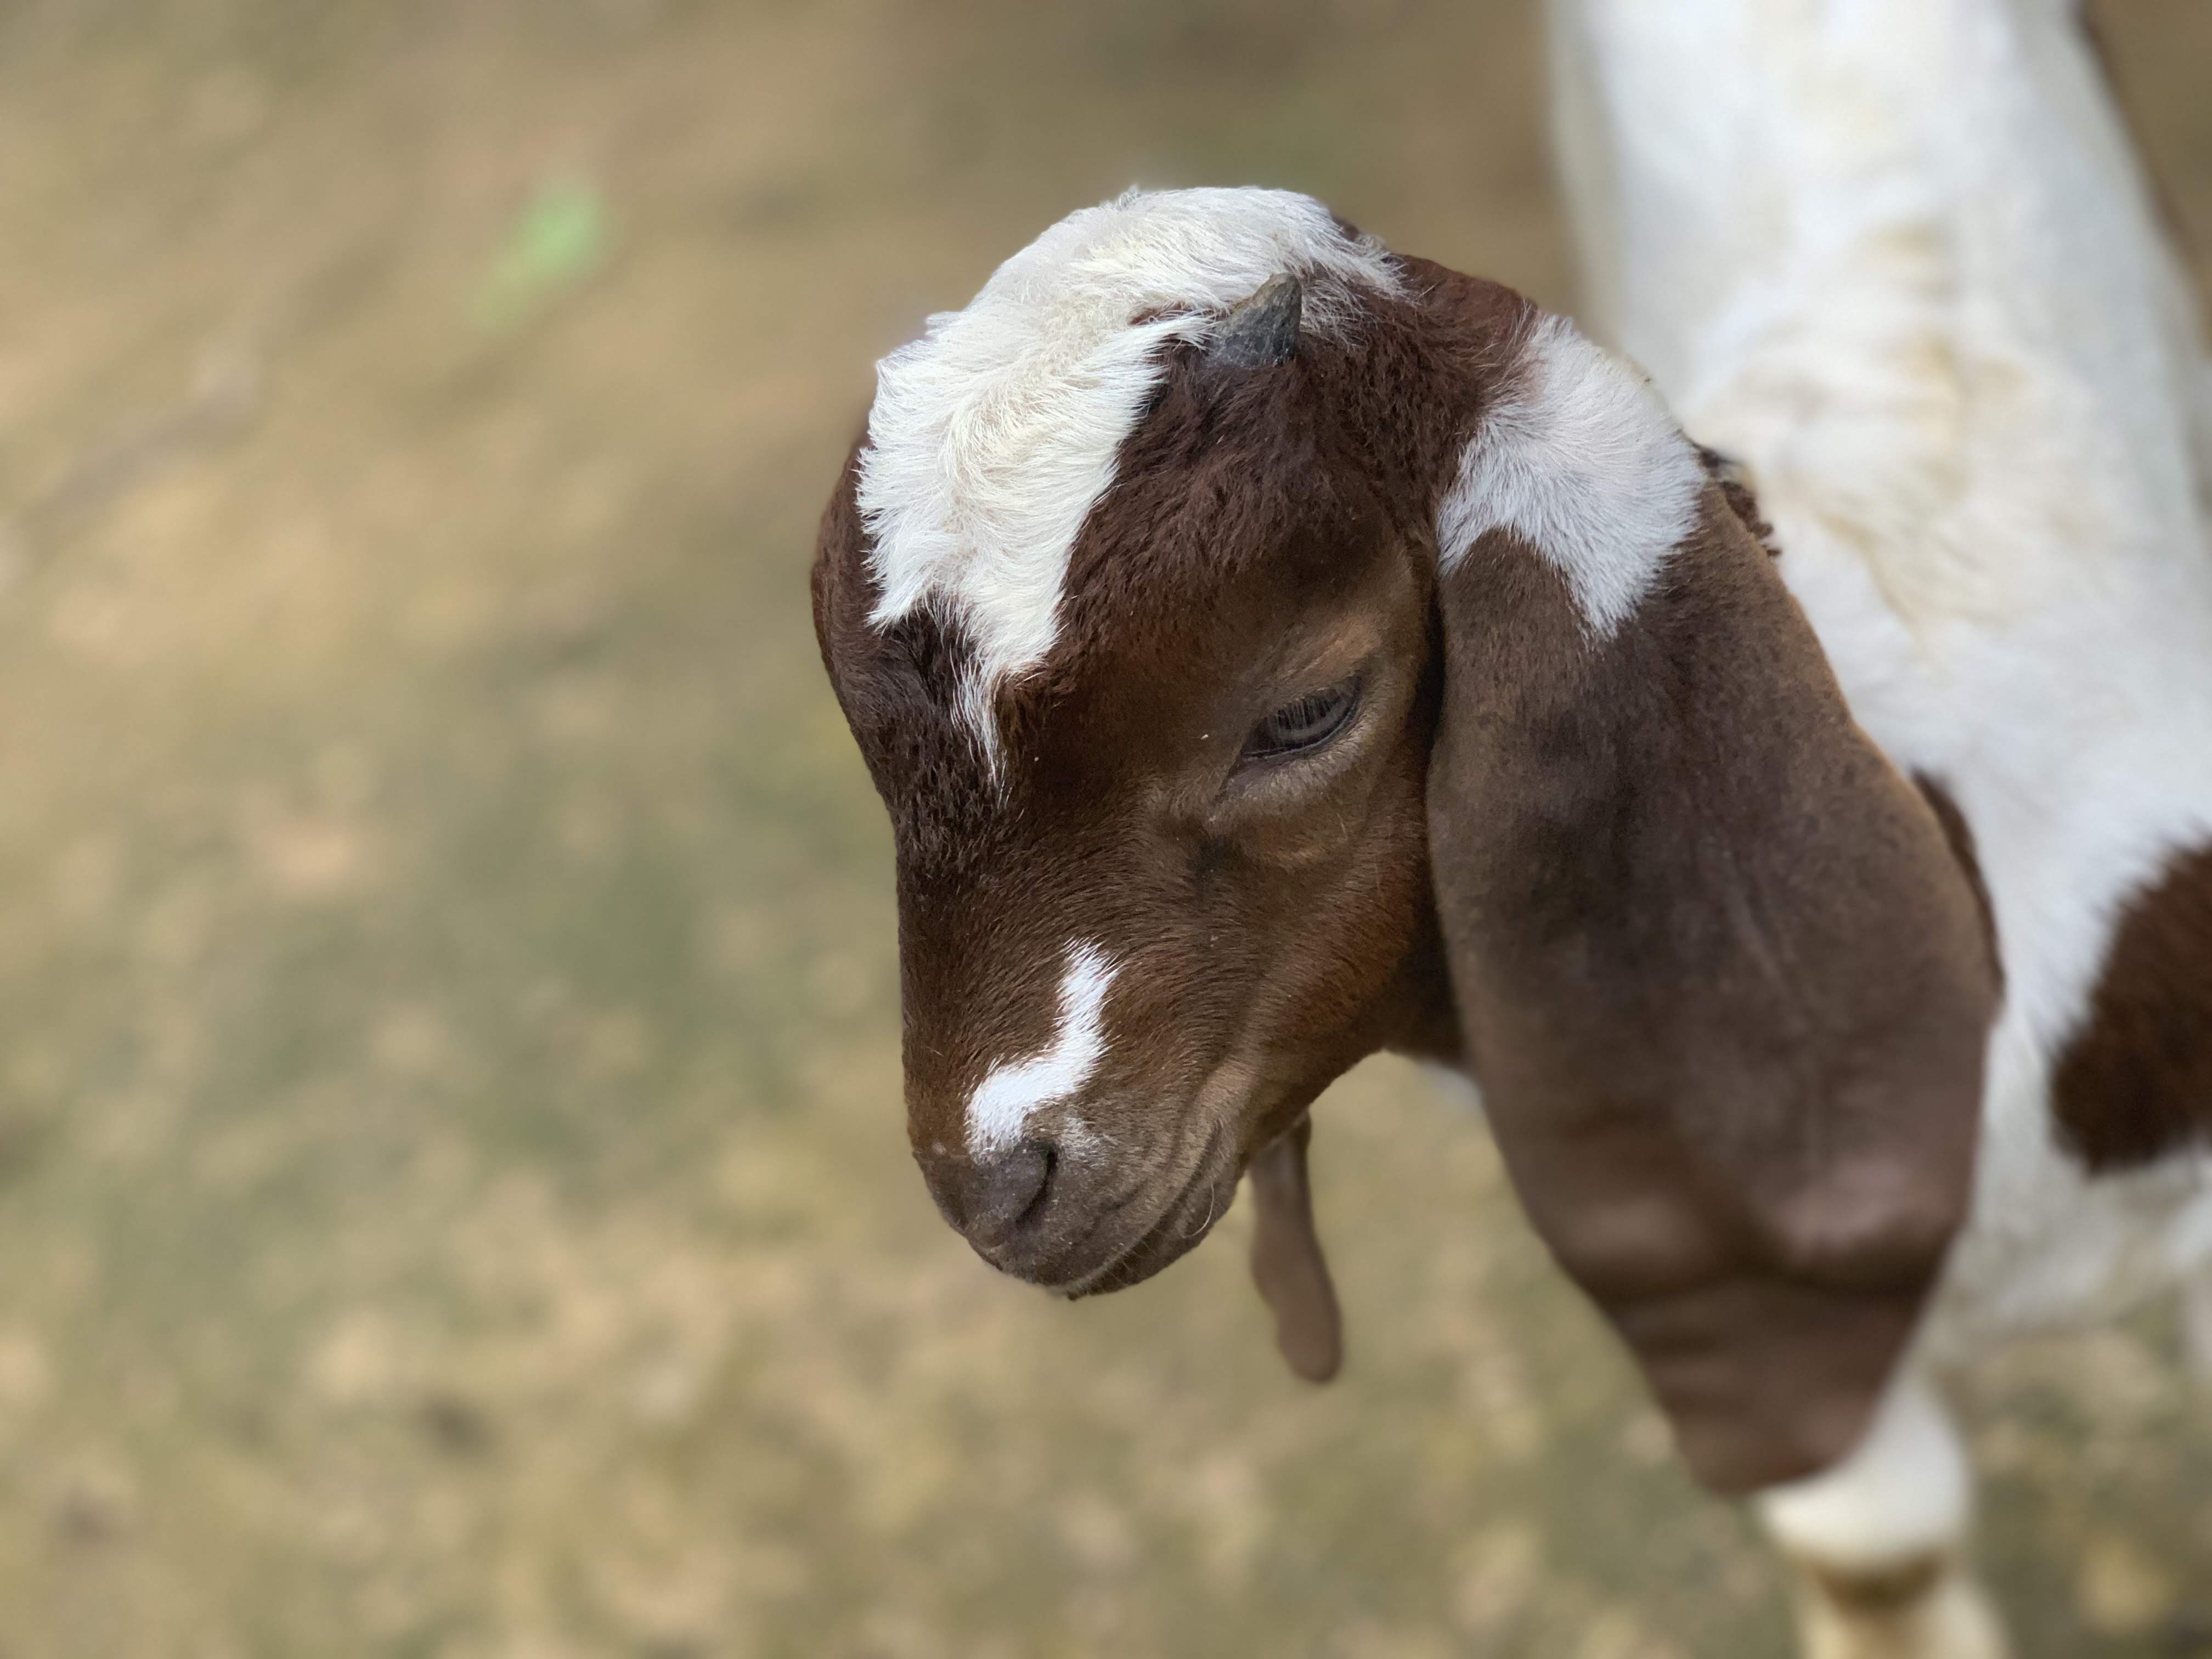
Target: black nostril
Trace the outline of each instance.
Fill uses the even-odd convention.
[[[1045,1192],[1054,1161],[1052,1148],[1040,1142],[1025,1142],[1012,1147],[981,1155],[969,1161],[963,1172],[961,1199],[966,1233],[977,1244],[994,1243],[1010,1232],[1038,1203]]]

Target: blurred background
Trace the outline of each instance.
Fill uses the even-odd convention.
[[[1242,1261],[1245,1223],[1138,1291],[1069,1307],[993,1275],[937,1220],[903,1146],[888,835],[819,668],[804,591],[815,519],[872,392],[871,364],[1055,217],[1131,183],[1261,182],[1308,189],[1396,246],[1572,302],[1547,170],[1534,6],[1465,0],[5,0],[0,47],[0,1656],[981,1659],[1081,1655],[1666,1659],[1784,1651],[1778,1577],[1739,1513],[1690,1489],[1619,1355],[1522,1229],[1483,1133],[1396,1062],[1364,1066],[1318,1113],[1319,1205],[1349,1310],[1349,1371],[1323,1391],[1284,1372]],[[2212,1641],[2212,1400],[2182,1378],[2167,1310],[2014,1352],[1961,1383],[1986,1479],[1983,1548],[2029,1656],[2175,1654]],[[2099,8],[2154,170],[2199,252],[2212,248],[2212,9],[2201,0],[2112,0]]]

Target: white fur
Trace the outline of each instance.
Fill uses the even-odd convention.
[[[2004,953],[2007,995],[1991,1049],[1976,1202],[1929,1335],[1952,1352],[2010,1328],[2122,1306],[2212,1252],[2212,1204],[2203,1159],[2185,1154],[2135,1175],[2091,1180],[2051,1133],[2051,1067],[2082,1019],[2120,912],[2177,851],[2212,837],[2212,574],[2197,500],[2203,355],[2132,158],[2067,9],[2043,0],[1874,0],[1826,8],[1755,0],[1554,0],[1565,156],[1608,327],[1654,376],[1689,430],[1746,463],[1785,551],[1780,568],[1811,617],[1859,720],[1900,766],[1941,778],[1972,824]]]
[[[1462,453],[1457,478],[1438,508],[1438,556],[1446,573],[1456,567],[1481,535],[1499,528],[1513,532],[1565,574],[1594,634],[1607,636],[1633,612],[1672,550],[1692,529],[1706,475],[1695,453],[1650,386],[1583,337],[1565,318],[1547,315],[1537,323],[1522,349],[1513,392],[1488,410]]]
[[[1804,1659],[2001,1659],[2007,1649],[2001,1625],[1963,1558],[1972,1495],[1965,1449],[1940,1401],[1917,1368],[1907,1364],[1893,1381],[1863,1441],[1849,1458],[1815,1477],[1766,1491],[1757,1500],[1762,1522],[1800,1568],[1812,1570],[1801,1582],[1798,1601]],[[1923,1567],[1933,1571],[1923,1592],[1908,1602],[1839,1603],[1823,1591],[1821,1576],[1873,1575]]]
[[[1113,481],[1117,453],[1161,375],[1161,351],[1170,341],[1207,339],[1229,307],[1286,270],[1307,279],[1306,326],[1326,332],[1346,322],[1350,288],[1395,292],[1400,278],[1379,243],[1346,237],[1318,202],[1287,191],[1237,189],[1135,192],[1068,216],[1002,264],[966,309],[931,318],[926,337],[883,360],[858,482],[857,503],[874,544],[870,563],[880,592],[871,619],[881,627],[933,603],[957,617],[975,654],[961,711],[996,772],[1000,748],[991,699],[1002,681],[1042,662],[1052,647],[1070,551],[1086,516]]]
[[[1552,0],[1560,139],[1601,327],[1646,366],[1689,431],[1745,463],[1785,553],[1779,568],[1813,621],[1858,720],[1901,768],[1938,777],[1972,824],[2005,963],[2005,1003],[1990,1043],[1974,1205],[1923,1333],[1924,1350],[1954,1360],[2013,1329],[2111,1313],[2212,1261],[2212,1182],[2203,1155],[2181,1152],[2140,1171],[2093,1178],[2053,1135],[2051,1069],[2084,1018],[2120,914],[2178,851],[2212,840],[2212,562],[2203,528],[2212,461],[2204,360],[2182,280],[2070,8],[2055,0],[1864,0],[1823,6],[1774,0]],[[1863,1553],[1924,1534],[1952,1506],[1956,1455],[1883,1418],[1857,1458],[1765,1506],[1778,1532]]]
[[[1758,1500],[1763,1520],[1792,1553],[1834,1569],[1873,1571],[1953,1547],[1969,1519],[1970,1485],[1963,1448],[1939,1401],[1917,1371],[1907,1367],[1893,1381],[1861,1444],[1846,1461],[1810,1479],[1769,1489]]]
[[[1018,1145],[1032,1116],[1042,1108],[1078,1093],[1085,1085],[1106,1049],[1103,1008],[1117,970],[1095,945],[1070,945],[1058,996],[1059,1020],[1053,1044],[1042,1055],[996,1066],[975,1088],[966,1108],[967,1139],[977,1157]]]

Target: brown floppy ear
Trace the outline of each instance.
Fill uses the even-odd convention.
[[[1574,558],[1492,528],[1438,580],[1446,689],[1430,778],[1429,809],[1440,915],[1468,1046],[1506,1165],[1535,1227],[1626,1341],[1668,1415],[1692,1472],[1714,1489],[1741,1492],[1820,1470],[1851,1449],[1912,1328],[1968,1201],[1995,972],[1971,887],[1929,806],[1851,720],[1814,633],[1753,537],[1713,483],[1699,497],[1695,528],[1610,632],[1589,624],[1562,571]]]
[[[1295,1127],[1254,1156],[1247,1171],[1256,1208],[1250,1263],[1255,1283],[1275,1318],[1277,1347],[1295,1375],[1316,1384],[1332,1380],[1340,1367],[1342,1353],[1341,1322],[1338,1302],[1315,1224],[1308,1170],[1311,1118],[1303,1115]]]

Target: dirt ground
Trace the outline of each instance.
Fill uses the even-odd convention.
[[[994,1277],[937,1221],[902,1146],[887,835],[817,665],[803,591],[814,519],[871,392],[870,364],[1056,216],[1132,182],[1273,182],[1310,189],[1396,245],[1571,301],[1546,174],[1531,9],[1435,0],[1154,0],[1090,8],[993,0],[13,0],[0,9],[0,1656],[966,1659],[1083,1656],[1778,1656],[1786,1625],[1772,1567],[1737,1512],[1688,1488],[1618,1355],[1523,1231],[1483,1133],[1395,1063],[1363,1067],[1321,1110],[1320,1196],[1352,1320],[1349,1374],[1318,1392],[1283,1374],[1243,1273],[1241,1226],[1139,1291],[1070,1308]],[[2012,1353],[1961,1385],[1986,1476],[1983,1552],[2031,1656],[2172,1655],[2212,1634],[2212,1407],[2177,1372],[2170,1318]],[[2200,250],[2212,248],[2212,9],[2197,0],[2116,0],[2103,9],[2158,172]]]

